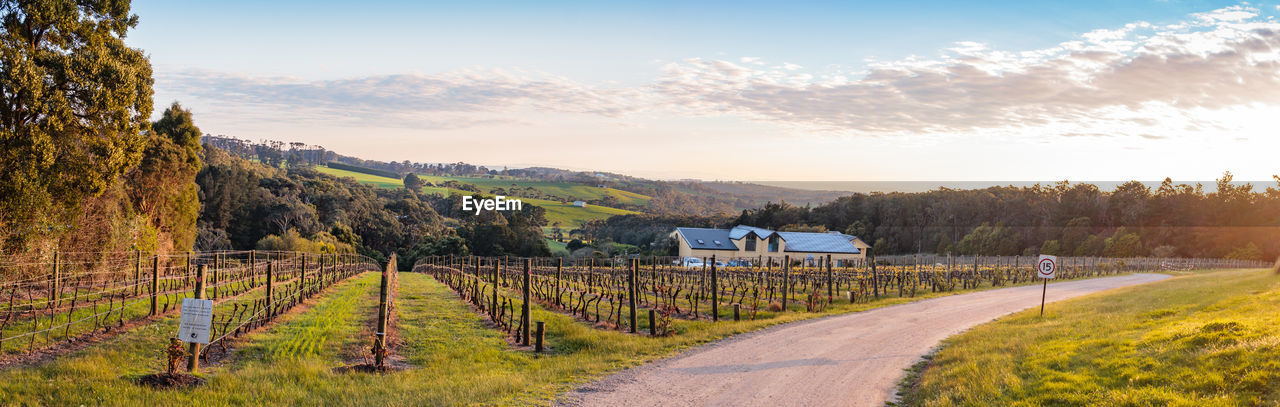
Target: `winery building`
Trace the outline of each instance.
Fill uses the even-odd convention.
[[[729,229],[695,228],[677,228],[672,234],[678,241],[679,255],[685,257],[708,258],[714,256],[717,260],[775,258],[789,256],[794,261],[801,261],[824,258],[829,255],[835,261],[864,259],[869,245],[857,237],[838,232],[781,232],[748,226],[740,225]]]

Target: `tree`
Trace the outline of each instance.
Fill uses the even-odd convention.
[[[1126,228],[1122,227],[1117,229],[1112,237],[1105,239],[1104,246],[1103,255],[1107,257],[1136,257],[1142,254],[1142,246],[1140,236],[1135,233],[1126,232]]]
[[[137,164],[146,145],[145,129],[152,110],[152,68],[141,50],[127,47],[122,38],[138,21],[126,0],[109,0],[52,4],[6,0],[0,2],[0,22],[4,28],[0,36],[0,139],[0,230],[5,230],[3,246],[8,249],[19,249],[33,239],[58,236],[66,231],[66,216],[75,211],[86,199],[100,195],[117,183],[118,178]]]
[[[421,189],[424,185],[423,181],[417,176],[413,173],[408,173],[403,180],[403,184],[406,190],[417,192],[422,190]]]
[[[1250,241],[1246,246],[1237,248],[1226,256],[1227,259],[1244,260],[1262,260],[1262,254],[1257,245]]]
[[[152,225],[163,232],[169,245],[163,249],[190,250],[196,239],[196,225],[200,210],[199,187],[194,180],[202,165],[201,159],[200,130],[193,121],[191,112],[183,108],[175,101],[152,126],[141,162],[129,175],[128,184],[130,198],[137,209],[147,216]]]

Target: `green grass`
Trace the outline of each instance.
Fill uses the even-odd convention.
[[[321,173],[331,175],[337,177],[350,177],[359,182],[371,184],[381,188],[391,189],[398,188],[403,188],[403,180],[394,178],[385,177],[369,174],[332,168],[324,166],[316,166],[312,168]]]
[[[1194,406],[1277,405],[1280,401],[1280,283],[1280,277],[1268,270],[1232,270],[1179,276],[1172,279],[1059,302],[1049,307],[1043,320],[1033,309],[978,327],[946,341],[913,385],[906,386],[902,404],[932,406],[971,405],[1082,405],[1147,406],[1179,405]]]
[[[596,186],[565,182],[541,181],[514,179],[508,177],[490,178],[475,177],[435,176],[421,175],[422,180],[437,185],[449,180],[453,180],[463,184],[469,184],[477,186],[481,191],[488,193],[497,187],[506,190],[514,188],[534,188],[552,199],[579,200],[598,200],[611,195],[622,204],[639,205],[646,205],[651,198],[647,196],[627,191],[610,188],[600,188]]]
[[[551,226],[557,224],[565,231],[580,227],[588,221],[608,218],[615,215],[634,214],[638,212],[590,204],[586,207],[578,207],[551,200],[528,198],[520,198],[522,202],[544,208],[548,225],[544,232],[548,232]],[[359,182],[371,184],[383,188],[403,188],[403,180],[325,167],[314,167],[319,172],[338,177],[352,177]],[[486,185],[509,186],[513,183],[537,187],[544,184],[552,191],[576,191],[580,189],[595,190],[597,194],[602,189],[576,184],[474,178],[458,177],[460,183],[473,183],[467,180],[488,181]],[[455,194],[470,194],[470,192],[440,187],[423,187],[422,192],[430,194],[450,195]],[[637,202],[641,204],[647,203],[647,197],[623,191],[611,190],[620,193],[632,194],[624,202]],[[443,182],[444,177],[422,176],[433,183]],[[482,191],[488,191],[490,187],[479,185]]]
[[[331,373],[331,368],[340,365],[347,348],[360,338],[359,316],[376,305],[370,293],[376,294],[378,273],[368,273],[338,284],[312,308],[303,313],[281,316],[278,326],[248,336],[248,345],[224,364],[204,367],[201,374],[210,382],[199,389],[159,391],[137,385],[132,382],[137,376],[163,371],[164,361],[162,351],[177,328],[177,317],[171,317],[137,328],[85,349],[37,366],[0,369],[0,405],[219,405],[272,404],[282,405],[317,404],[316,400],[328,400],[342,404],[359,403],[362,399],[350,389],[378,385],[372,378]]]
[[[547,238],[546,241],[548,246],[553,254],[559,252],[563,252],[568,253],[567,247],[567,243],[563,242],[558,242],[552,239]]]

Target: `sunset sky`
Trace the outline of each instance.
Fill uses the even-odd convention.
[[[1280,4],[1182,1],[1094,2],[869,2],[701,3],[649,1],[626,4],[551,2],[467,2],[434,4],[411,2],[187,2],[135,1],[140,22],[126,42],[147,52],[154,66],[157,113],[175,99],[191,109],[204,132],[254,140],[302,141],[363,158],[600,170],[660,179],[689,178],[732,180],[1159,180],[1212,180],[1228,169],[1244,180],[1269,180],[1280,165]]]

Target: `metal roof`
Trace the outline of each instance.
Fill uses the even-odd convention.
[[[730,240],[729,230],[723,229],[693,228],[677,228],[676,230],[689,245],[691,249],[706,250],[726,250],[737,251],[738,247]]]
[[[742,225],[738,225],[729,231],[730,238],[736,240],[741,239],[749,233],[753,232],[762,239],[766,239],[770,236],[776,233],[776,232],[766,229]]]
[[[854,254],[861,253],[844,234],[800,232],[775,232],[786,242],[784,251],[791,252],[847,253]]]

